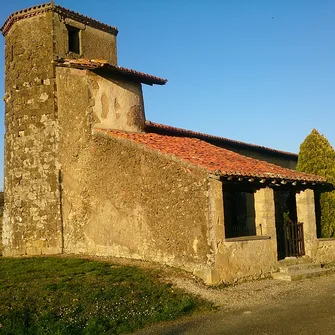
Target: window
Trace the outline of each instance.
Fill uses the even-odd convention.
[[[254,196],[254,191],[240,191],[228,189],[227,191],[225,188],[224,195],[224,212],[225,230],[225,234],[226,238],[238,237],[245,236],[252,236],[256,235],[255,217]]]
[[[71,52],[78,54],[80,54],[80,29],[71,26],[67,26],[68,32],[68,51]]]

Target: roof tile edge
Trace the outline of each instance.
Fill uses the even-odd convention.
[[[102,60],[76,59],[71,59],[57,58],[53,61],[57,66],[66,67],[92,70],[103,69],[116,73],[123,76],[131,77],[139,79],[143,83],[150,85],[156,84],[157,85],[164,85],[167,83],[167,79],[165,79],[145,73],[141,72],[135,70],[113,65],[106,60]]]
[[[116,36],[118,33],[118,29],[115,27],[106,24],[81,14],[65,8],[54,4],[53,2],[43,3],[45,4],[38,5],[14,12],[9,16],[3,25],[0,29],[3,35],[5,36],[11,28],[14,23],[20,20],[31,17],[39,15],[51,11],[53,11],[59,14],[62,14],[70,18],[93,27],[107,32]]]

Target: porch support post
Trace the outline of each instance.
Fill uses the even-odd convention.
[[[315,211],[314,192],[312,189],[307,189],[296,194],[296,200],[297,216],[298,222],[303,222],[303,226],[305,247],[305,254],[313,259],[316,255],[317,251],[317,235]]]
[[[215,253],[217,252],[217,248],[218,244],[224,240],[225,236],[224,218],[224,214],[223,193],[222,182],[213,178],[209,178],[209,191],[210,195],[209,200],[209,228],[210,233],[209,237],[210,243]]]
[[[207,238],[207,242],[210,247],[210,252],[207,256],[207,266],[200,268],[194,270],[194,274],[200,277],[208,284],[215,284],[219,282],[220,278],[217,269],[217,261],[218,247],[220,243],[222,243],[225,237],[224,222],[223,192],[222,187],[222,182],[215,176],[209,176],[208,183],[208,200],[209,210],[208,215]]]
[[[257,235],[270,236],[271,240],[271,246],[273,257],[273,261],[277,261],[277,241],[275,221],[275,212],[274,193],[272,188],[266,187],[256,191],[254,196],[255,202],[255,219]]]

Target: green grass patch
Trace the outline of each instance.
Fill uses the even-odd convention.
[[[146,270],[135,267],[127,266],[76,258],[0,258],[0,334],[32,334],[37,335],[56,334],[119,334],[133,331],[158,321],[175,319],[202,308],[210,308],[209,304],[179,290],[174,289],[168,284],[160,282],[157,270]]]

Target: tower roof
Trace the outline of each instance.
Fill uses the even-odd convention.
[[[148,74],[134,70],[114,65],[110,63],[106,60],[98,60],[76,59],[57,59],[53,61],[57,66],[73,68],[82,69],[92,70],[92,71],[101,69],[111,73],[117,74],[128,78],[149,85],[154,85],[152,84],[160,85],[165,85],[168,80]]]
[[[9,16],[3,25],[0,30],[5,37],[6,35],[13,25],[14,23],[23,19],[32,17],[37,16],[50,11],[60,14],[66,17],[77,21],[87,25],[98,29],[107,32],[116,36],[118,33],[118,28],[108,25],[96,20],[73,11],[57,5],[52,2],[47,3],[35,6],[15,12]]]

